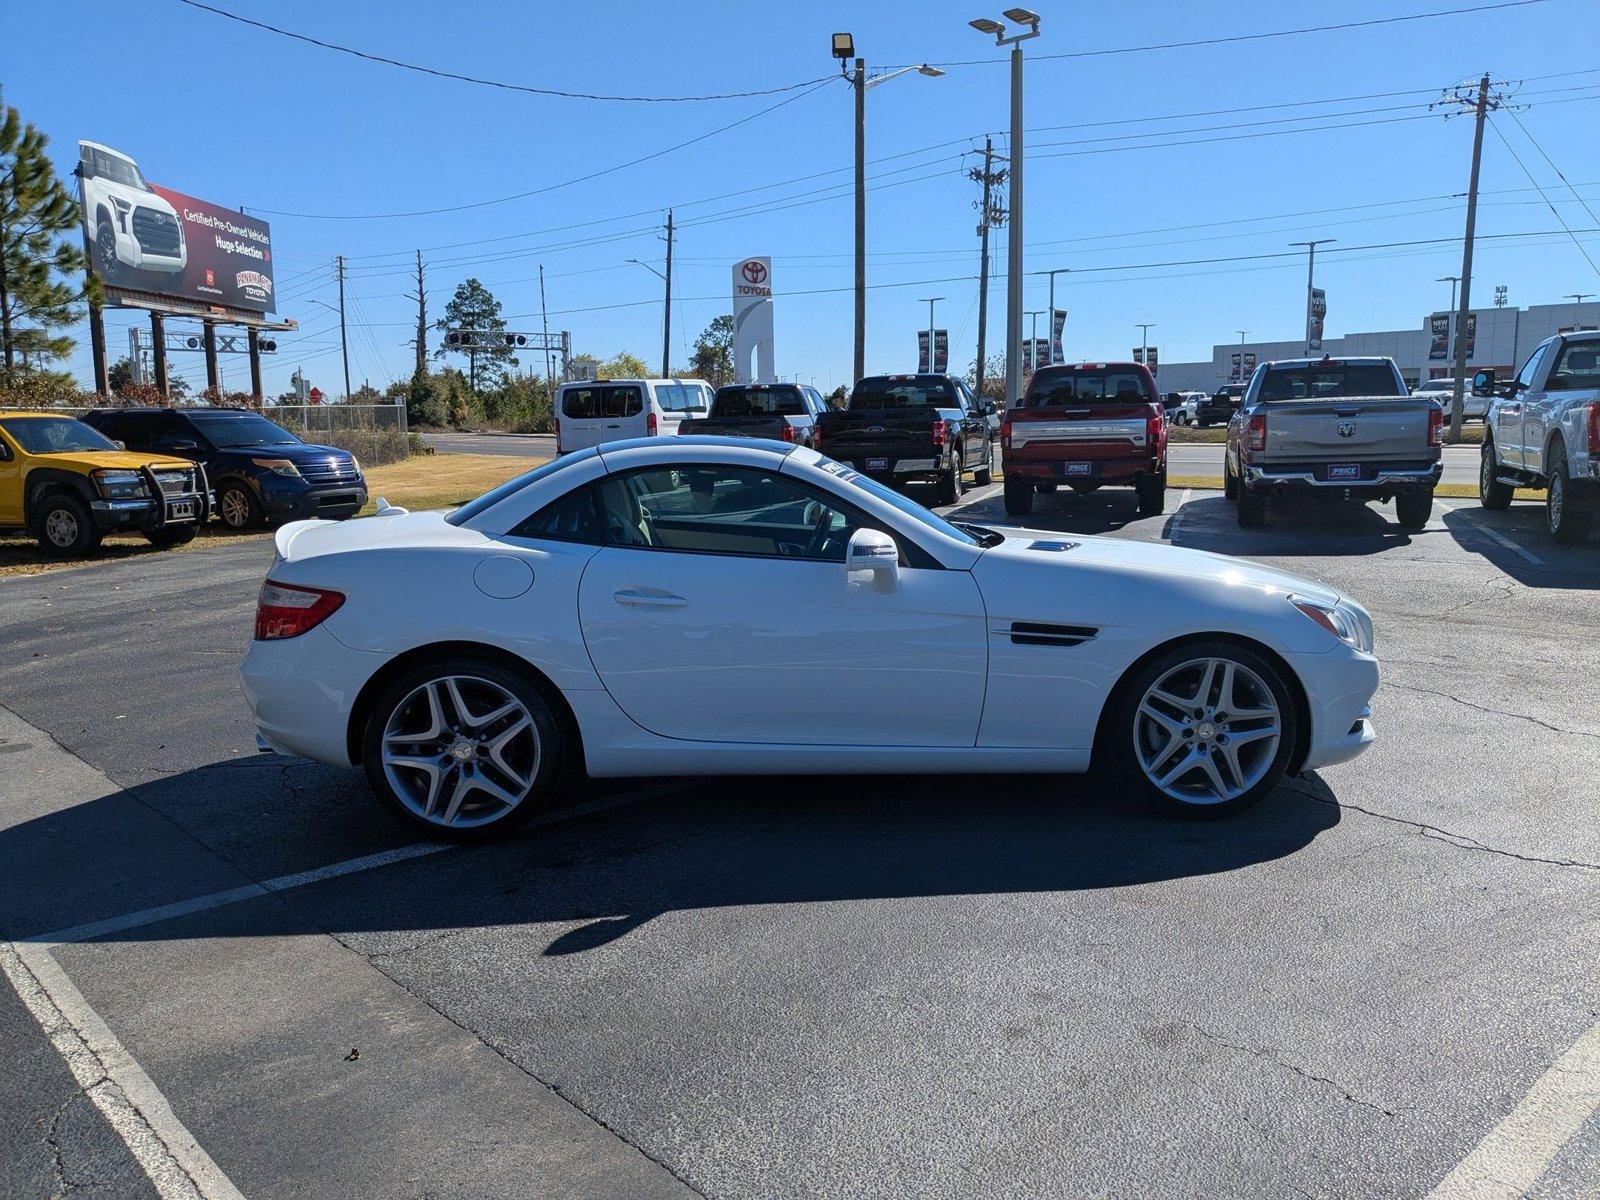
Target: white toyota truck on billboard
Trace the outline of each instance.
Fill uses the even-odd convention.
[[[132,159],[108,147],[92,142],[80,142],[79,176],[82,189],[82,209],[94,267],[100,275],[113,283],[132,269],[181,275],[187,266],[188,253],[181,222],[175,207],[151,188]]]

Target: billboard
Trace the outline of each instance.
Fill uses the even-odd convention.
[[[919,373],[944,375],[948,372],[948,330],[938,328],[934,333],[934,347],[932,363],[929,362],[928,345],[928,330],[919,330],[918,337]]]
[[[1447,313],[1437,312],[1430,315],[1429,325],[1430,343],[1428,357],[1430,361],[1444,361],[1448,358],[1450,317]]]
[[[1051,329],[1049,363],[1054,364],[1064,361],[1062,345],[1064,325],[1068,315],[1066,310],[1056,309],[1051,312]]]
[[[1322,349],[1325,319],[1327,311],[1326,294],[1323,289],[1313,288],[1310,294],[1307,339],[1308,350],[1314,352]]]
[[[104,145],[80,141],[79,175],[85,240],[93,270],[110,289],[149,293],[197,302],[265,313],[275,310],[272,257],[268,224],[238,212],[147,182],[133,159]]]

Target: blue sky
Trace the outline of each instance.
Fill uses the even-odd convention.
[[[70,170],[80,136],[124,149],[152,180],[271,220],[281,311],[302,324],[267,370],[268,390],[283,391],[297,362],[326,390],[339,391],[339,362],[331,256],[349,256],[352,376],[379,384],[410,372],[411,255],[424,247],[432,319],[461,279],[475,274],[501,298],[514,327],[538,328],[538,264],[545,265],[552,329],[571,329],[575,351],[660,358],[660,283],[631,257],[660,263],[656,226],[671,204],[678,221],[674,364],[711,317],[728,310],[730,264],[752,253],[774,256],[778,370],[828,386],[846,381],[851,365],[852,95],[840,81],[774,96],[694,103],[619,103],[527,95],[406,72],[264,33],[170,0],[10,0],[0,18],[0,82],[7,100],[49,135],[60,169]],[[1276,253],[1307,237],[1335,237],[1343,247],[1460,236],[1472,123],[1427,113],[1440,88],[1488,69],[1516,84],[1522,111],[1497,123],[1572,228],[1596,225],[1528,137],[1600,211],[1600,4],[1568,0],[1300,36],[1109,55],[1045,57],[1474,7],[1493,0],[1361,0],[1340,4],[1126,2],[1041,6],[1043,36],[1027,44],[1027,267],[1075,269],[1057,280],[1069,358],[1125,357],[1144,320],[1167,362],[1208,357],[1213,342],[1296,336],[1303,322],[1304,259],[1290,258],[1131,269],[1146,264]],[[428,66],[538,87],[631,95],[705,94],[776,87],[835,74],[828,35],[849,29],[869,64],[950,63],[942,79],[911,74],[869,92],[869,371],[908,369],[932,294],[961,367],[972,359],[976,333],[976,187],[964,174],[987,131],[1004,147],[1009,81],[1002,53],[965,23],[992,12],[972,3],[745,3],[427,4],[412,0],[217,0],[218,6],[309,35]],[[1318,253],[1318,283],[1329,291],[1328,331],[1416,327],[1449,296],[1437,277],[1459,271],[1459,245]],[[1486,305],[1497,283],[1521,306],[1600,290],[1600,276],[1565,236],[1480,242],[1474,298]],[[1480,235],[1560,230],[1556,219],[1493,131],[1486,137]],[[554,188],[746,119],[736,127],[626,169]],[[1004,338],[1003,280],[991,290],[990,346]],[[131,312],[107,315],[112,355],[123,353]],[[1029,277],[1025,308],[1045,308],[1045,280]],[[229,386],[245,385],[244,360],[224,360]],[[466,205],[478,206],[425,216],[369,217]],[[196,355],[174,365],[203,384]],[[86,343],[70,365],[87,380]],[[504,204],[479,202],[547,188]]]

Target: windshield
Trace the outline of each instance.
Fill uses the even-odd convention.
[[[1051,407],[1075,404],[1102,402],[1108,399],[1118,403],[1143,404],[1153,400],[1142,373],[1129,369],[1056,369],[1044,368],[1033,375],[1026,393],[1018,407]]]
[[[880,409],[904,407],[957,407],[957,401],[953,386],[948,379],[940,376],[893,376],[865,378],[858,382],[850,395],[849,409]]]
[[[188,416],[217,448],[237,448],[281,444],[298,444],[301,439],[268,419],[254,414],[213,413],[191,412]]]
[[[819,456],[815,465],[840,480],[867,492],[943,535],[970,546],[986,544],[983,539],[945,520],[916,502],[842,463]]]
[[[732,417],[783,415],[804,416],[807,410],[799,387],[733,386],[718,389],[712,408],[713,417]]]
[[[130,160],[98,150],[87,150],[85,156],[91,165],[94,176],[122,185],[145,191],[151,190],[143,179],[136,165]]]
[[[451,512],[446,518],[447,523],[460,526],[522,489],[574,464],[598,457],[599,452],[597,448],[592,447],[585,450],[572,453],[552,460],[504,483]]]
[[[1357,397],[1402,396],[1407,394],[1388,364],[1320,364],[1274,367],[1268,370],[1260,388],[1259,397],[1266,402],[1309,399]]]
[[[116,450],[115,443],[79,420],[69,417],[30,417],[2,420],[0,425],[28,455]]]

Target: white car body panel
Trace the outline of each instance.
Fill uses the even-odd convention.
[[[1019,530],[989,550],[958,540],[847,480],[854,474],[807,448],[690,438],[642,441],[567,459],[522,485],[507,485],[458,526],[435,512],[287,525],[278,532],[274,581],[343,591],[347,601],[318,627],[297,638],[252,643],[241,672],[259,732],[272,747],[345,767],[351,765],[352,709],[368,681],[400,654],[447,642],[489,647],[529,663],[563,694],[582,732],[586,768],[595,777],[650,774],[1079,771],[1087,767],[1101,710],[1120,676],[1147,651],[1190,633],[1246,637],[1280,655],[1302,685],[1311,726],[1305,767],[1343,761],[1372,742],[1367,706],[1379,680],[1376,658],[1331,636],[1287,602],[1290,595],[1350,606],[1370,633],[1370,619],[1360,607],[1315,582],[1239,560],[1155,544]],[[699,462],[759,465],[831,492],[928,554],[944,569],[901,566],[896,588],[835,562],[610,547],[518,537],[508,531],[577,484],[630,467]],[[1093,630],[1082,640],[1017,641],[1017,621]],[[684,599],[672,607],[617,603],[616,592]]]

